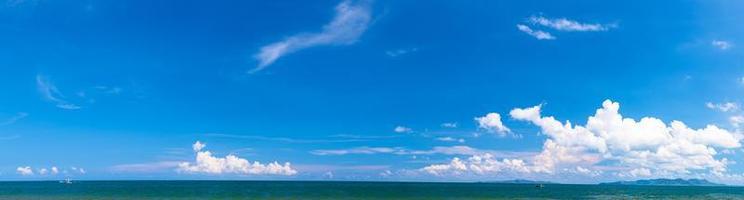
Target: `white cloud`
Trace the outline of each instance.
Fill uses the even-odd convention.
[[[739,105],[737,103],[731,102],[718,103],[716,104],[709,102],[707,102],[705,107],[723,112],[735,111],[739,109]]]
[[[394,132],[399,133],[410,133],[414,131],[410,128],[403,126],[396,126],[393,130]]]
[[[507,159],[497,160],[490,154],[485,154],[481,155],[475,155],[463,161],[458,158],[453,158],[449,163],[430,165],[423,168],[421,170],[428,173],[436,175],[459,175],[465,173],[483,174],[492,173],[498,173],[504,171],[529,172],[530,170],[522,160],[516,159]]]
[[[447,123],[443,123],[439,126],[446,128],[457,128],[458,126],[458,124],[453,122],[449,122]]]
[[[188,162],[183,162],[178,165],[177,171],[185,173],[195,173],[218,174],[241,174],[272,175],[293,175],[297,173],[297,171],[291,167],[291,164],[287,162],[282,165],[275,161],[267,164],[263,164],[256,161],[252,163],[245,159],[232,155],[227,155],[225,158],[213,156],[211,152],[207,151],[197,151],[196,160],[194,163]]]
[[[33,168],[29,166],[23,166],[16,169],[17,173],[25,176],[36,175],[56,175],[60,173],[60,169],[58,167],[54,166],[53,166],[49,168],[44,167],[40,168],[34,172]],[[80,174],[84,174],[86,173],[85,169],[76,167],[71,167],[69,168],[73,173]],[[68,174],[70,173],[66,170],[65,170],[61,172],[63,173]]]
[[[557,38],[548,32],[543,31],[539,30],[534,30],[528,26],[526,25],[521,24],[517,24],[517,28],[521,31],[540,40],[553,40]]]
[[[732,45],[729,41],[717,40],[713,40],[711,43],[711,45],[719,49],[724,50],[731,49],[729,48],[733,47],[733,43]]]
[[[465,141],[465,140],[461,138],[457,139],[459,138],[447,137],[439,137],[437,138],[436,139],[436,140],[441,141],[451,142],[455,142],[464,143]]]
[[[254,56],[259,62],[258,66],[249,72],[252,73],[262,70],[273,63],[278,59],[287,54],[304,49],[316,46],[325,45],[349,45],[355,43],[358,39],[367,29],[371,20],[371,14],[369,2],[365,1],[355,1],[347,0],[342,2],[335,7],[335,16],[330,23],[324,25],[321,32],[315,33],[300,33],[287,38],[284,40],[267,45],[261,48],[259,53]]]
[[[34,175],[34,173],[30,166],[26,166],[24,167],[17,167],[16,172],[21,175],[26,176],[30,175]]]
[[[162,161],[160,162],[145,163],[125,164],[117,165],[110,167],[110,170],[114,172],[129,172],[148,173],[155,172],[168,171],[173,169],[177,167],[182,162],[172,161]]]
[[[74,167],[69,168],[74,172],[80,173],[81,174],[85,174],[86,172],[86,170],[82,168]]]
[[[356,147],[354,148],[347,149],[329,150],[315,150],[310,152],[311,154],[318,155],[337,155],[358,154],[368,154],[389,153],[393,153],[405,151],[401,148],[381,147]]]
[[[487,153],[492,154],[506,155],[519,154],[519,152],[503,152],[483,150],[478,149],[467,146],[436,146],[428,150],[411,150],[400,147],[368,147],[364,146],[362,147],[358,147],[346,149],[324,150],[314,150],[309,153],[316,155],[337,155],[360,154],[384,154],[407,155],[431,155],[435,154],[450,155],[478,155]]]
[[[28,116],[28,114],[23,112],[19,112],[21,113],[18,113],[14,116],[4,121],[0,122],[0,126],[4,126],[12,124],[18,121],[19,120],[24,118]]]
[[[489,113],[485,116],[481,117],[476,117],[474,121],[478,122],[479,128],[485,129],[489,131],[490,132],[496,133],[501,136],[505,136],[506,134],[510,132],[510,129],[503,124],[501,120],[501,115],[498,113]]]
[[[385,52],[386,54],[387,55],[391,57],[396,57],[401,56],[406,54],[411,53],[418,51],[418,49],[416,48],[409,48],[405,49],[405,48],[403,49],[389,50]]]
[[[744,116],[740,115],[735,115],[730,117],[729,116],[729,121],[733,127],[739,127],[743,122],[744,124]]]
[[[564,18],[559,18],[551,19],[540,16],[533,16],[528,19],[530,23],[547,27],[555,29],[555,30],[572,32],[601,31],[606,31],[617,26],[614,24],[596,24],[583,23],[568,19]]]
[[[80,106],[67,102],[62,94],[55,85],[51,82],[45,77],[41,75],[36,75],[37,89],[41,93],[45,100],[55,103],[58,108],[70,110],[80,109]]]
[[[201,141],[197,141],[192,145],[192,149],[196,152],[197,152],[201,151],[205,146],[206,148],[206,144],[199,142]]]
[[[702,173],[721,174],[726,173],[726,166],[731,162],[724,158],[715,158],[719,150],[740,148],[742,135],[709,125],[701,129],[693,129],[678,121],[673,121],[668,125],[656,118],[646,117],[636,120],[619,115],[619,103],[606,100],[593,116],[588,117],[586,125],[573,125],[568,121],[563,123],[550,116],[544,118],[541,114],[542,105],[526,108],[517,108],[510,111],[511,118],[529,122],[539,127],[548,138],[544,143],[542,152],[534,156],[508,160],[486,159],[481,156],[474,156],[467,160],[454,159],[448,164],[433,165],[421,169],[434,174],[441,174],[445,171],[483,173],[483,168],[492,169],[487,171],[496,173],[507,170],[519,173],[532,173],[536,172],[550,174],[567,170],[576,170],[578,166],[589,170],[595,168],[638,169],[631,175],[640,176],[646,174],[646,169],[653,175],[668,174],[688,174],[698,172]]]

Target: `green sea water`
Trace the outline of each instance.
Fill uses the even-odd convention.
[[[686,186],[633,186],[611,185],[578,185],[548,184],[542,189],[529,184],[463,183],[370,182],[272,181],[81,181],[70,184],[61,184],[57,182],[48,181],[46,182],[0,182],[0,199],[744,199],[744,187],[708,187]]]

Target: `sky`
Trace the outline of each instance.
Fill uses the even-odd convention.
[[[481,181],[525,179],[572,183],[585,183],[656,178],[704,178],[715,182],[744,185],[744,152],[742,148],[744,113],[741,105],[744,94],[744,35],[742,1],[685,1],[450,1],[334,0],[324,1],[198,1],[5,0],[0,8],[0,180],[56,180],[66,178],[81,180],[298,180],[409,181]]]

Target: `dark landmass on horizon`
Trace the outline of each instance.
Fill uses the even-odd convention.
[[[601,183],[598,185],[629,185],[650,186],[727,186],[724,184],[715,183],[702,179],[684,179],[678,178],[676,179],[650,179],[631,181],[621,181]]]
[[[493,181],[484,181],[479,183],[495,183],[514,184],[561,184],[547,181],[538,181],[522,179],[514,179],[512,180]]]

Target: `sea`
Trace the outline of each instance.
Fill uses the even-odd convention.
[[[90,199],[117,199],[244,199],[424,199],[428,200],[433,199],[744,199],[744,187],[712,186],[651,186],[603,185],[544,184],[542,188],[532,184],[474,183],[432,183],[410,182],[363,182],[319,181],[78,181],[71,184],[63,184],[56,181],[20,181],[16,182],[0,182],[0,199]]]

